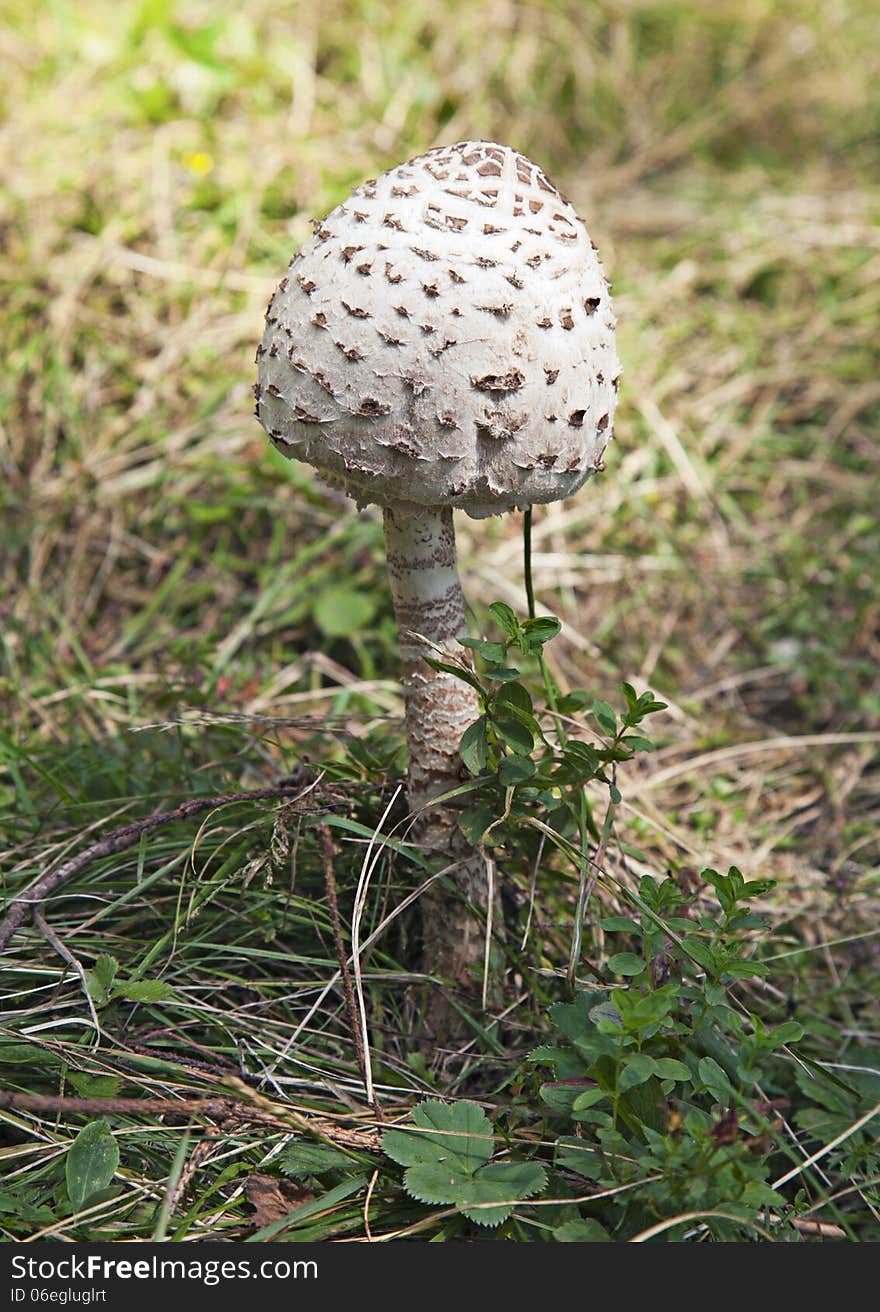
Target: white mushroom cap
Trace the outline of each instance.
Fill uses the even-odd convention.
[[[538,167],[510,148],[487,142],[466,142],[435,149],[364,184],[322,222],[292,263],[270,302],[258,356],[257,415],[278,450],[306,462],[365,505],[460,507],[476,518],[569,496],[599,467],[611,430],[620,368],[607,281],[585,228],[575,212]]]

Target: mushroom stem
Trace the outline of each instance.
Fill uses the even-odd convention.
[[[456,886],[453,895],[436,880],[421,898],[425,970],[467,987],[483,960],[485,931],[466,903],[488,909],[488,882],[485,861],[468,843],[458,826],[454,804],[430,805],[433,799],[462,783],[459,743],[465,730],[481,713],[476,692],[462,680],[428,666],[422,658],[431,651],[420,638],[425,638],[459,660],[463,653],[454,640],[466,630],[465,604],[457,571],[452,509],[442,508],[385,509],[387,563],[396,618],[399,626],[408,755],[408,793],[411,812],[422,812],[414,831],[423,850],[456,862],[449,879]],[[444,1029],[439,1009],[432,1005],[428,1016],[437,1029]]]

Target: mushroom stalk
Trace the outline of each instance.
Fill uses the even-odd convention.
[[[457,824],[455,803],[432,805],[433,800],[462,782],[459,746],[463,732],[481,714],[476,692],[459,678],[431,668],[422,658],[431,652],[423,638],[460,660],[463,650],[454,642],[466,629],[465,604],[457,571],[452,509],[386,509],[384,515],[388,570],[399,634],[404,689],[410,810],[419,815],[415,831],[421,848],[455,863],[448,876],[456,888],[452,894],[437,881],[427,889],[421,901],[425,964],[431,972],[466,986],[483,959],[486,929],[469,910],[467,902],[488,911],[489,888],[485,861],[469,844]],[[429,1019],[439,1025],[443,1004],[429,1009]]]
[[[463,654],[455,639],[466,631],[465,603],[456,566],[455,538],[451,508],[405,512],[386,508],[384,516],[388,571],[398,626],[405,701],[406,733],[409,757],[408,776],[410,806],[414,812],[461,781],[459,747],[463,731],[481,714],[476,693],[467,683],[447,673],[433,670],[422,658],[433,653],[421,639],[425,638],[456,659]],[[431,836],[435,829],[443,849],[448,822],[440,813],[447,808],[436,808],[438,816],[425,815],[421,840],[432,848]]]

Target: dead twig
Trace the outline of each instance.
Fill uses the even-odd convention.
[[[292,1108],[277,1106],[247,1090],[248,1095],[256,1101],[249,1104],[227,1097],[209,1097],[189,1098],[84,1097],[36,1094],[0,1089],[0,1109],[54,1116],[59,1114],[97,1116],[108,1115],[188,1118],[203,1117],[227,1128],[254,1125],[268,1129],[288,1131],[295,1129],[321,1142],[337,1147],[371,1151],[379,1149],[380,1130],[341,1127],[326,1119],[301,1115]]]

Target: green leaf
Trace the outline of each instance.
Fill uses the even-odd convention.
[[[458,817],[458,825],[464,835],[473,847],[478,847],[487,829],[499,817],[496,808],[487,803],[479,806],[463,810]]]
[[[107,954],[101,954],[96,960],[92,969],[85,971],[86,984],[89,994],[97,1006],[102,1006],[109,1000],[112,985],[119,966],[118,960],[114,957]]]
[[[673,1058],[661,1058],[655,1059],[656,1073],[661,1079],[669,1079],[677,1081],[686,1081],[692,1079],[692,1073],[686,1064]]]
[[[496,693],[494,697],[494,707],[509,706],[514,707],[528,716],[533,717],[533,702],[528,690],[521,682],[510,682],[503,685]]]
[[[591,1008],[589,1015],[590,1019],[602,1033],[615,1033],[620,1031],[623,1019],[620,1009],[610,999],[606,999]]]
[[[562,625],[557,617],[538,617],[524,621],[521,626],[520,644],[526,652],[533,654],[541,649],[543,645],[557,636],[562,629]]]
[[[561,1169],[571,1170],[588,1179],[594,1180],[600,1177],[605,1165],[603,1157],[596,1147],[579,1138],[566,1136],[556,1140],[556,1166]]]
[[[315,1142],[299,1141],[287,1147],[280,1159],[280,1167],[283,1173],[293,1178],[320,1174],[333,1170],[350,1169],[353,1164],[352,1158],[331,1145]]]
[[[477,652],[484,660],[494,664],[500,664],[505,658],[507,649],[505,644],[469,638],[457,638],[458,643]]]
[[[774,1048],[793,1042],[798,1042],[804,1035],[804,1026],[792,1020],[781,1024],[773,1029],[768,1036],[768,1041]]]
[[[575,1082],[556,1082],[546,1083],[541,1086],[539,1092],[542,1101],[553,1113],[563,1116],[571,1116],[575,1110],[574,1104],[582,1094],[596,1092],[595,1086],[591,1085],[587,1086],[587,1080]]]
[[[419,1105],[411,1112],[412,1130],[397,1129],[386,1132],[382,1142],[383,1151],[396,1162],[405,1166],[434,1162],[447,1163],[454,1170],[471,1173],[490,1158],[495,1143],[490,1122],[477,1104],[466,1100],[449,1105],[433,1100]]]
[[[554,1238],[557,1242],[612,1242],[610,1234],[596,1221],[586,1218],[579,1218],[570,1220],[555,1228],[552,1233]]]
[[[766,976],[770,971],[770,966],[766,963],[758,961],[742,959],[736,959],[723,964],[722,973],[726,975],[731,975],[737,978],[750,978],[754,976]]]
[[[655,1073],[655,1060],[647,1054],[634,1053],[624,1059],[618,1086],[621,1093],[644,1083]]]
[[[655,749],[655,745],[652,740],[640,735],[628,734],[622,738],[622,744],[634,752],[653,752]]]
[[[727,1075],[721,1066],[712,1057],[705,1057],[700,1060],[698,1068],[699,1077],[719,1103],[726,1101],[734,1091],[733,1087]]]
[[[599,1087],[590,1087],[576,1097],[572,1105],[572,1110],[577,1111],[585,1110],[610,1097],[610,1095],[608,1091]]]
[[[485,677],[494,681],[503,682],[511,682],[520,679],[520,671],[512,667],[507,667],[492,665],[487,665],[485,671]]]
[[[728,933],[739,930],[756,928],[763,929],[767,927],[767,920],[762,916],[754,913],[744,912],[739,912],[731,917],[727,923],[726,929]]]
[[[473,687],[478,693],[483,694],[483,687],[476,675],[466,667],[456,665],[436,659],[427,655],[421,657],[428,666],[438,672],[446,673]]]
[[[557,709],[564,714],[573,714],[590,704],[590,694],[581,690],[576,690],[563,695],[557,699],[556,704]]]
[[[593,704],[593,714],[599,725],[603,729],[612,737],[616,736],[617,730],[617,725],[616,714],[607,702],[600,700],[596,700]]]
[[[515,786],[533,777],[536,772],[536,767],[533,761],[527,756],[507,756],[500,762],[498,773],[499,780],[503,786]]]
[[[616,915],[601,918],[598,923],[603,930],[610,932],[623,932],[635,934],[641,934],[642,930],[638,922],[623,916]]]
[[[515,614],[509,605],[501,602],[494,602],[489,607],[489,611],[501,629],[511,638],[516,638],[519,631],[519,623]]]
[[[119,1148],[106,1120],[96,1120],[84,1126],[71,1145],[66,1155],[66,1180],[68,1196],[75,1210],[80,1210],[94,1194],[105,1188],[113,1178],[119,1164]]]
[[[404,1177],[404,1185],[408,1193],[420,1202],[437,1205],[458,1203],[463,1189],[472,1178],[471,1173],[451,1165],[447,1162],[423,1162],[415,1164],[406,1170]]]
[[[711,949],[701,940],[693,936],[683,938],[683,945],[688,955],[706,970],[713,973],[717,967],[715,956]]]
[[[337,584],[324,589],[315,601],[313,608],[314,621],[325,637],[333,638],[346,636],[365,627],[376,613],[376,601],[368,590],[356,588],[348,584]]]
[[[506,1220],[518,1202],[534,1196],[546,1187],[547,1179],[546,1172],[542,1166],[536,1163],[501,1162],[489,1164],[478,1171],[472,1179],[466,1182],[455,1201],[460,1205],[465,1216],[477,1224],[494,1227]],[[486,1207],[490,1203],[502,1204],[500,1206]],[[474,1204],[484,1204],[477,1208]]]
[[[165,982],[157,980],[123,980],[114,984],[111,993],[112,998],[120,998],[135,1002],[167,1002],[174,1001],[177,996],[173,988]]]
[[[612,972],[626,976],[634,976],[640,974],[645,968],[644,959],[633,953],[624,952],[613,955],[609,960],[608,965]]]
[[[495,720],[495,728],[507,747],[519,756],[528,756],[534,748],[534,739],[529,729],[515,719],[505,717]]]
[[[472,775],[479,775],[485,768],[488,761],[487,717],[483,715],[467,728],[461,739],[459,750],[463,762]]]

